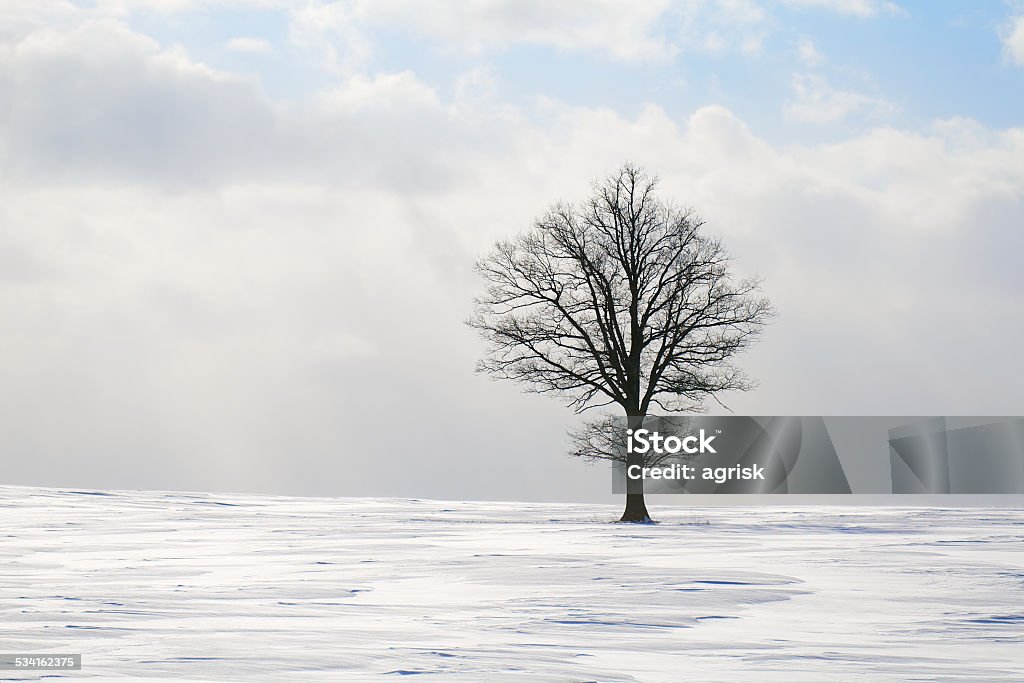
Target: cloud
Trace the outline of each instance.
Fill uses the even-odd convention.
[[[264,163],[274,156],[274,109],[251,82],[213,70],[188,58],[181,49],[163,49],[154,41],[109,20],[93,20],[67,32],[44,30],[31,33],[0,54],[0,99],[11,103],[0,114],[6,144],[0,163],[9,173],[49,179],[158,177],[168,182],[191,182]]]
[[[775,24],[769,8],[753,0],[704,0],[676,5],[665,0],[651,0],[627,6],[616,0],[584,0],[572,3],[549,3],[538,0],[439,0],[428,5],[412,0],[311,0],[299,4],[280,0],[101,0],[88,9],[60,0],[45,10],[27,0],[10,0],[16,4],[9,12],[20,26],[29,16],[36,25],[57,27],[57,16],[75,16],[79,22],[88,18],[129,20],[138,14],[173,15],[208,12],[220,8],[254,8],[279,12],[287,16],[291,43],[316,53],[325,68],[343,76],[355,75],[372,62],[376,34],[383,30],[427,41],[438,50],[473,55],[490,54],[523,45],[542,46],[569,53],[579,53],[623,62],[663,62],[688,51],[719,56],[730,53],[759,55]],[[786,0],[787,4],[802,7],[810,6],[855,16],[867,16],[896,9],[891,3],[868,0]],[[227,41],[225,48],[239,52],[267,51],[266,42],[242,36]]]
[[[800,60],[805,64],[812,67],[821,65],[825,59],[812,40],[808,38],[801,38],[797,44],[797,54]]]
[[[42,3],[35,0],[9,0],[3,4],[3,20],[0,24],[0,41],[12,40],[23,36],[35,30],[46,28],[67,28],[85,19],[85,12],[76,5],[66,0],[56,0]]]
[[[409,0],[354,0],[347,2],[314,2],[293,11],[294,31],[300,42],[320,44],[338,64],[352,58],[338,58],[341,52],[365,56],[363,32],[382,27],[424,36],[445,49],[476,53],[506,49],[515,44],[546,45],[560,50],[589,52],[627,60],[662,58],[671,53],[671,47],[658,32],[657,23],[669,6],[663,1],[646,2],[627,8],[611,0],[588,0],[572,3],[547,3],[538,1],[488,0],[467,3],[454,0],[441,0],[427,5]]]
[[[361,76],[354,77],[343,86],[327,93],[323,98],[331,111],[338,111],[348,114],[364,111],[368,108],[399,108],[406,110],[419,107],[435,109],[441,105],[435,90],[419,81],[411,70],[399,73],[378,75],[372,78]]]
[[[796,8],[818,9],[861,18],[868,18],[883,14],[901,14],[905,12],[897,3],[886,0],[783,0],[784,4]]]
[[[248,37],[237,37],[226,41],[225,48],[230,51],[244,53],[265,53],[271,51],[271,46],[267,41],[260,39]]]
[[[358,3],[357,13],[367,22],[375,25],[404,26],[444,44],[476,52],[503,49],[513,44],[545,45],[564,50],[598,53],[625,60],[666,57],[672,49],[657,33],[656,24],[668,8],[668,4],[659,0],[637,4],[627,8],[612,0],[588,0],[572,3],[548,3],[537,0],[494,0],[472,3],[444,0],[427,6],[412,0],[386,0],[382,2],[369,0]]]
[[[215,70],[194,60],[178,47],[169,49],[111,20],[91,20],[70,31],[35,31],[0,53],[0,99],[12,104],[0,111],[0,171],[28,182],[100,183],[105,182],[155,183],[170,187],[219,186],[226,183],[284,178],[409,177],[443,178],[451,171],[443,156],[433,155],[427,141],[448,142],[453,150],[476,143],[464,118],[469,112],[453,103],[441,104],[432,88],[421,83],[411,72],[349,77],[295,109],[270,100],[255,82]]]
[[[1008,21],[1003,34],[1003,41],[1004,53],[1009,61],[1019,66],[1024,66],[1024,15],[1020,15],[1012,18]]]
[[[653,0],[627,6],[615,0],[587,0],[571,3],[549,3],[538,0],[480,0],[468,3],[455,0],[441,0],[428,5],[410,0],[339,0],[331,2],[314,2],[292,9],[292,36],[296,43],[319,50],[329,66],[344,73],[367,63],[372,53],[368,35],[381,28],[424,38],[440,50],[478,55],[503,51],[518,45],[543,46],[570,53],[583,53],[601,58],[627,62],[664,61],[684,52],[758,54],[769,29],[769,14],[761,5],[750,0],[715,0],[677,5],[661,0]]]
[[[784,114],[788,119],[799,122],[818,124],[829,124],[841,122],[852,116],[865,116],[871,119],[883,119],[895,113],[896,109],[895,105],[883,99],[833,87],[823,77],[811,74],[798,74],[793,77],[792,85],[794,98],[785,105]]]
[[[765,39],[769,32],[769,14],[761,5],[747,0],[715,0],[711,2],[694,4],[677,7],[675,11],[680,24],[679,32],[679,50],[702,52],[713,55],[720,55],[732,52],[748,55],[760,54]]]
[[[97,0],[96,7],[101,13],[120,16],[124,16],[136,11],[149,11],[161,14],[173,14],[192,9],[198,4],[197,0]]]
[[[468,72],[454,88],[434,87],[407,71],[342,77],[316,97],[291,105],[271,100],[252,82],[211,68],[113,22],[101,20],[70,30],[38,30],[0,52],[0,197],[0,423],[5,452],[32,454],[7,463],[11,483],[54,483],[54,471],[76,485],[271,491],[301,493],[559,498],[569,494],[561,480],[536,474],[562,466],[566,414],[557,404],[472,375],[480,345],[462,324],[479,285],[470,265],[496,239],[523,230],[552,201],[585,197],[590,180],[630,158],[661,174],[663,194],[695,207],[735,255],[738,269],[760,272],[782,315],[742,364],[762,383],[757,393],[726,399],[738,413],[1001,414],[1024,389],[1024,379],[1004,370],[1017,362],[1022,292],[1020,215],[1024,209],[1024,129],[995,130],[969,119],[948,119],[919,132],[880,127],[824,145],[774,145],[726,107],[713,105],[680,114],[649,102],[630,114],[550,100],[512,104],[498,100],[485,71]],[[828,120],[871,113],[873,105],[831,101],[817,102]],[[367,463],[393,464],[396,478],[381,482]],[[454,480],[447,465],[468,467],[465,477]],[[380,435],[405,436],[398,447]],[[456,424],[463,445],[451,447]]]
[[[330,70],[350,75],[356,72],[367,63],[372,55],[372,42],[350,2],[310,2],[289,8],[289,36],[292,43],[318,54],[324,66]]]

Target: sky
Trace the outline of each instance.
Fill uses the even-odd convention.
[[[739,415],[1024,415],[1020,346],[1024,321],[1024,2],[905,2],[898,0],[658,1],[410,0],[5,0],[0,7],[0,459],[3,484],[469,499],[584,500],[608,494],[610,474],[564,456],[572,413],[558,402],[473,374],[483,346],[463,323],[482,285],[471,266],[497,240],[526,229],[553,201],[585,199],[591,183],[629,160],[660,177],[662,196],[694,208],[733,253],[737,273],[761,275],[780,316],[739,364],[760,383],[756,391],[722,398]]]

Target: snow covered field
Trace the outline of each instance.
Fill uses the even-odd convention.
[[[592,506],[199,495],[137,492],[111,494],[0,486],[0,652],[83,653],[83,671],[62,673],[70,679],[171,677],[182,680],[386,680],[419,673],[412,680],[623,681],[1024,680],[1024,512],[1003,510],[878,508],[712,509],[699,513],[651,505],[664,523],[654,526],[610,525],[617,510]],[[0,671],[0,680],[38,680],[41,675]]]

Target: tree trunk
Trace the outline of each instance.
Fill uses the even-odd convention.
[[[636,493],[626,493],[626,505],[622,516],[620,522],[648,523],[652,522],[646,507],[642,487],[642,480],[640,486],[641,490]]]
[[[626,481],[626,505],[620,522],[648,523],[652,521],[645,504],[642,478],[632,479],[627,474]],[[627,473],[630,466],[637,465],[642,468],[644,464],[644,455],[632,453],[627,455]],[[643,423],[643,416],[629,416],[627,419],[628,427],[635,430],[641,428]]]

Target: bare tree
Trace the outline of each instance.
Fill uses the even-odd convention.
[[[577,412],[614,403],[624,411],[630,428],[638,428],[652,406],[669,413],[697,411],[722,392],[752,389],[753,382],[729,361],[755,339],[774,313],[756,278],[738,280],[730,273],[730,258],[719,239],[706,235],[696,213],[656,197],[657,180],[628,162],[611,176],[594,184],[591,196],[578,206],[557,202],[528,231],[498,245],[476,265],[488,285],[485,293],[475,300],[475,312],[468,322],[488,342],[489,354],[478,365],[479,371],[523,383],[530,391],[561,395]],[[626,506],[621,521],[650,522],[644,499],[642,480],[627,480]],[[639,456],[628,464],[642,464]]]

